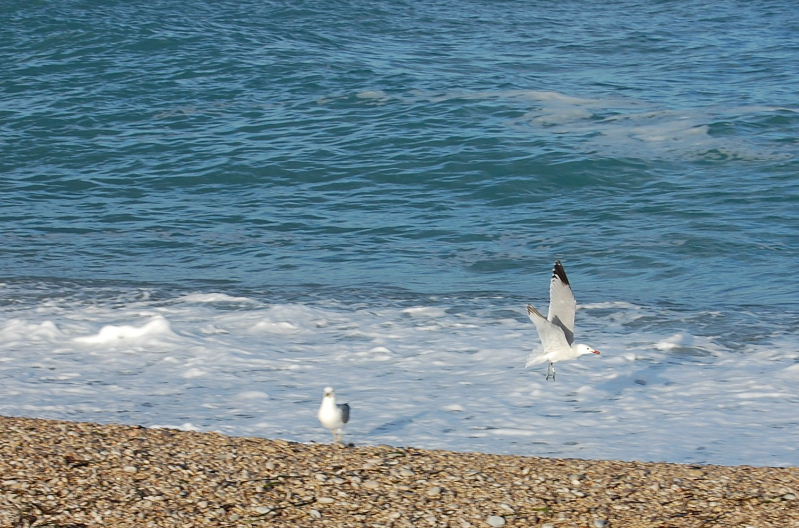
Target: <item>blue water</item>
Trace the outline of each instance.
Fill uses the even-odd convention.
[[[73,346],[68,364],[42,366],[59,354],[59,345],[116,325],[143,328],[152,316],[166,317],[173,331],[207,353],[216,350],[208,324],[229,334],[258,327],[257,319],[273,308],[283,315],[258,339],[223,344],[274,361],[300,349],[296,364],[327,357],[330,383],[380,387],[386,367],[329,351],[331,346],[367,353],[379,347],[418,358],[418,365],[396,380],[397,390],[421,394],[413,417],[447,391],[430,388],[431,378],[448,380],[449,389],[504,356],[496,368],[518,377],[519,393],[509,401],[479,404],[494,416],[511,418],[528,395],[563,390],[561,405],[614,377],[613,355],[649,365],[591,402],[612,420],[617,396],[631,393],[630,406],[655,392],[643,372],[662,377],[665,362],[674,367],[672,386],[702,356],[701,379],[739,379],[739,396],[765,390],[750,415],[719,414],[717,446],[682,452],[666,434],[662,451],[650,452],[625,428],[619,451],[553,447],[545,454],[798,465],[795,381],[799,354],[793,343],[799,309],[799,13],[793,2],[563,2],[192,2],[60,2],[3,2],[0,38],[0,299],[5,323],[0,378],[7,389],[0,413],[155,424],[189,422],[200,428],[313,440],[319,425],[294,419],[298,408],[316,405],[325,367],[279,382],[263,393],[287,416],[257,429],[238,413],[183,408],[180,417],[147,400],[154,386],[145,381],[100,405],[90,395],[70,405],[36,369],[69,370],[58,383],[76,391],[120,376],[115,367],[86,374],[98,353]],[[556,257],[564,261],[584,309],[581,337],[606,351],[607,362],[573,366],[587,389],[522,386],[542,373],[524,370],[524,358],[538,340],[523,310],[527,301],[545,307],[549,269]],[[509,432],[479,441],[456,422],[439,428],[423,424],[412,434],[397,427],[363,426],[361,440],[537,454]],[[435,370],[453,358],[429,357],[430,349],[381,334],[380,328],[401,327],[413,342],[416,310],[430,309],[442,332],[431,342],[487,357],[481,361],[454,360],[458,375]],[[349,314],[332,335],[310,333],[283,341],[295,307]],[[698,390],[651,401],[644,414],[665,405],[684,410],[685,430],[726,404],[719,401],[695,408]],[[191,402],[253,379],[245,361],[228,386],[183,384],[168,396]],[[198,295],[224,295],[211,312],[177,309]],[[502,391],[504,373],[467,382],[491,395]],[[212,353],[187,380],[218,375]],[[757,434],[746,420],[771,414],[770,425]],[[776,438],[772,453],[756,453],[764,435]],[[225,326],[221,320],[232,312],[252,321]],[[486,332],[459,334],[461,318]],[[567,427],[552,445],[573,441]],[[136,342],[134,352],[163,346]],[[486,352],[505,345],[506,356]],[[392,420],[375,409],[374,421]]]

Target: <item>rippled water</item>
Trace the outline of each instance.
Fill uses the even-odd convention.
[[[791,2],[719,2],[710,7],[676,2],[533,5],[523,3],[188,2],[184,3],[4,2],[0,54],[0,279],[1,413],[215,429],[231,433],[325,441],[313,413],[325,383],[353,401],[352,440],[524,454],[782,465],[799,463],[796,449],[799,354],[793,339],[799,318],[799,140],[799,69],[799,13]],[[562,365],[556,384],[523,365],[538,339],[523,310],[527,301],[545,307],[549,270],[555,258],[564,260],[579,299],[578,337],[603,350],[603,356]]]

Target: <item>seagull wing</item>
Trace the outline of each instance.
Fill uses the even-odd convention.
[[[349,419],[350,411],[350,407],[347,402],[346,404],[337,404],[338,408],[341,410],[342,414],[341,418],[343,423],[347,423]]]
[[[571,345],[574,340],[576,301],[570,285],[564,268],[560,261],[556,261],[553,271],[550,287],[550,302],[547,320],[561,328],[568,344]]]
[[[527,309],[529,317],[536,327],[546,354],[551,353],[570,351],[571,348],[562,327],[548,320],[533,306],[528,304]]]

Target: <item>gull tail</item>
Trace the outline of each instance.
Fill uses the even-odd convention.
[[[540,364],[548,361],[543,353],[536,353],[539,351],[533,351],[528,358],[525,365],[526,368]]]

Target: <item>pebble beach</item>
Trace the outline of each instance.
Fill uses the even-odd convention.
[[[779,468],[543,458],[425,450],[381,445],[364,447],[305,443],[174,430],[0,416],[0,527],[236,527],[240,526],[377,527],[579,527],[598,528],[621,527],[799,527],[799,467]]]

